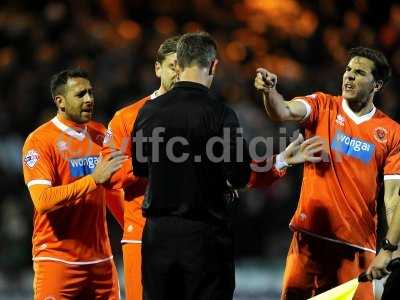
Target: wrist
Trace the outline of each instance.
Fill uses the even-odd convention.
[[[281,170],[291,166],[291,165],[287,163],[287,159],[286,159],[283,151],[282,153],[278,154],[275,159],[275,163],[274,165],[277,170]]]
[[[93,176],[93,174],[90,174],[88,175],[96,185],[100,184],[96,178],[97,177]]]

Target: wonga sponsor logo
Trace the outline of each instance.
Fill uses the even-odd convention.
[[[347,135],[340,131],[337,132],[333,141],[331,145],[331,148],[339,152],[344,154],[358,159],[366,163],[370,161],[375,150],[375,145],[362,140]]]
[[[72,177],[78,177],[87,175],[92,173],[94,170],[99,160],[98,156],[89,156],[87,157],[70,159],[69,161],[70,173]]]

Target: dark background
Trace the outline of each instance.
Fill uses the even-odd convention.
[[[79,66],[88,70],[95,90],[96,118],[106,125],[117,109],[151,93],[160,86],[154,74],[155,53],[160,43],[170,36],[190,31],[207,30],[218,41],[220,62],[213,88],[238,113],[247,139],[256,136],[273,137],[273,149],[278,152],[280,142],[285,141],[298,128],[291,124],[275,125],[266,118],[260,98],[254,91],[253,84],[256,68],[263,65],[279,75],[278,88],[286,98],[323,91],[339,95],[342,76],[349,48],[360,45],[379,49],[387,55],[393,68],[393,80],[375,99],[376,106],[399,121],[400,25],[400,5],[394,1],[342,0],[242,0],[238,1],[202,0],[124,1],[120,0],[82,1],[0,1],[0,209],[0,299],[27,299],[31,297],[32,271],[31,251],[32,205],[23,181],[21,169],[21,149],[26,136],[38,126],[52,118],[56,111],[50,96],[49,83],[51,75],[67,67]],[[238,264],[238,298],[241,291],[254,292],[264,286],[267,290],[260,299],[276,295],[290,237],[287,225],[296,206],[301,177],[301,167],[290,169],[285,178],[270,188],[260,191],[242,192],[235,214],[236,252]],[[120,240],[121,230],[110,217],[110,231],[116,262],[121,260]]]

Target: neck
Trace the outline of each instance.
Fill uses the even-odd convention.
[[[367,101],[366,103],[361,101],[359,101],[351,102],[347,101],[349,107],[357,116],[361,116],[371,112],[374,106],[373,104],[372,97],[370,97]]]
[[[59,111],[58,110],[57,115],[58,119],[64,123],[68,126],[70,127],[81,128],[85,128],[86,125],[85,124],[81,124],[77,123],[70,118],[65,112]]]
[[[156,92],[156,96],[160,96],[166,93],[167,91],[167,89],[161,84],[159,88]]]
[[[208,88],[210,88],[212,80],[212,76],[209,75],[209,73],[208,68],[200,68],[196,66],[191,66],[193,67],[187,67],[183,70],[181,72],[179,75],[179,80],[182,81],[186,81],[195,82],[203,85],[207,87]]]

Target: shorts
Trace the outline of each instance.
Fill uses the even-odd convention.
[[[287,259],[283,282],[281,300],[295,300],[299,299],[304,300],[358,277],[359,274],[366,271],[376,254],[343,244],[332,242],[303,233],[299,232],[294,232]],[[353,300],[374,300],[373,290],[371,281],[366,283],[360,283]]]
[[[120,300],[118,277],[114,262],[111,260],[99,263],[84,265],[75,265],[54,261],[34,261],[34,281],[33,285],[34,291],[34,300],[64,300],[68,299],[81,300]]]

